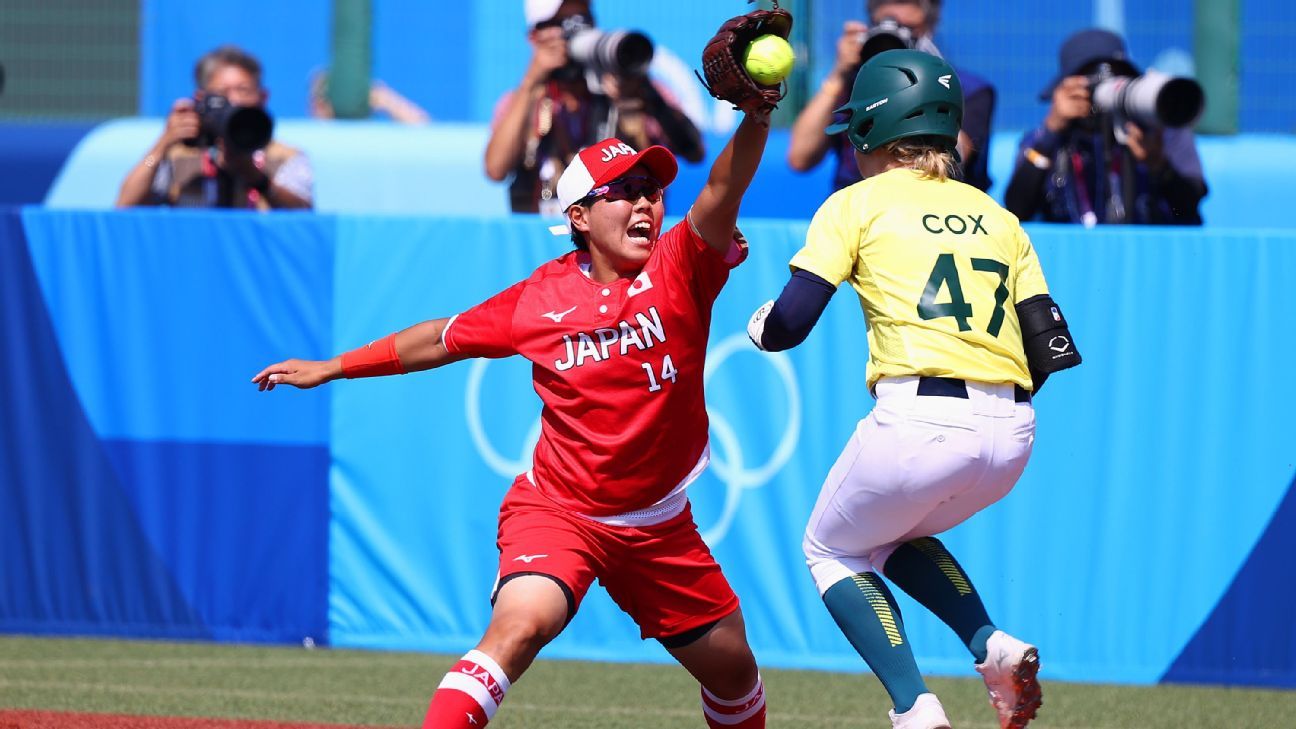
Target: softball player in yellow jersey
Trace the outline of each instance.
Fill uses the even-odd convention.
[[[934,729],[951,727],[938,698],[926,690],[892,595],[881,573],[948,624],[969,648],[1003,729],[1025,727],[1041,706],[1037,648],[996,629],[966,573],[935,535],[957,525],[1010,492],[1024,469],[1032,448],[1036,423],[1030,397],[1048,373],[1080,363],[1065,322],[1051,298],[1036,253],[1017,219],[976,188],[951,179],[958,161],[953,148],[962,117],[962,95],[956,72],[941,59],[915,50],[880,53],[861,68],[844,113],[849,118],[827,131],[848,133],[864,180],[832,195],[814,215],[804,248],[791,259],[792,277],[777,302],[768,302],[753,316],[748,333],[762,350],[787,349],[805,338],[838,285],[847,281],[858,295],[867,323],[869,353],[867,381],[878,402],[860,423],[826,479],[806,531],[803,546],[810,571],[833,618],[892,696],[892,726],[904,729]]]

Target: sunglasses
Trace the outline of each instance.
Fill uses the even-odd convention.
[[[591,203],[599,199],[614,201],[620,200],[637,201],[640,197],[644,197],[651,203],[658,203],[662,197],[662,185],[654,179],[647,177],[627,177],[614,180],[593,189],[581,202],[585,204]]]

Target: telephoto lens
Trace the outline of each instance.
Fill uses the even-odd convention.
[[[1113,113],[1146,125],[1156,125],[1175,128],[1189,126],[1197,120],[1204,110],[1205,98],[1203,88],[1195,81],[1185,77],[1173,77],[1159,71],[1150,71],[1140,76],[1109,76],[1097,82],[1093,88],[1092,97],[1094,110],[1101,113]]]
[[[654,47],[650,38],[641,32],[630,30],[619,30],[603,31],[597,28],[586,26],[575,30],[569,37],[569,53],[572,59],[582,65],[600,72],[608,72],[620,75],[632,75],[645,73],[654,56]]]
[[[911,49],[915,47],[915,41],[909,28],[899,23],[895,18],[886,17],[860,35],[862,46],[861,50],[860,61],[863,62],[886,50]]]
[[[269,145],[273,132],[273,120],[265,111],[257,107],[232,106],[226,97],[214,94],[206,94],[196,101],[195,108],[200,118],[200,136],[184,141],[191,146],[211,146],[221,139],[229,147],[243,151],[253,151]]]
[[[261,109],[254,107],[240,107],[230,106],[224,116],[221,136],[231,146],[240,150],[249,151],[260,149],[268,145],[271,140],[273,131],[273,122],[270,116]]]

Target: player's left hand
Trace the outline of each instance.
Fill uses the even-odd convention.
[[[268,366],[252,378],[252,382],[257,384],[259,391],[273,390],[277,385],[291,385],[300,389],[309,389],[341,377],[341,366],[339,357],[325,361],[315,361],[292,359]]]

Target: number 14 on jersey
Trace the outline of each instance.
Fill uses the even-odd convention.
[[[662,389],[662,381],[666,381],[675,382],[678,372],[675,367],[669,354],[664,357],[661,365],[660,380],[654,372],[653,365],[648,362],[642,363],[641,366],[646,373],[649,383],[648,392],[656,392]]]

